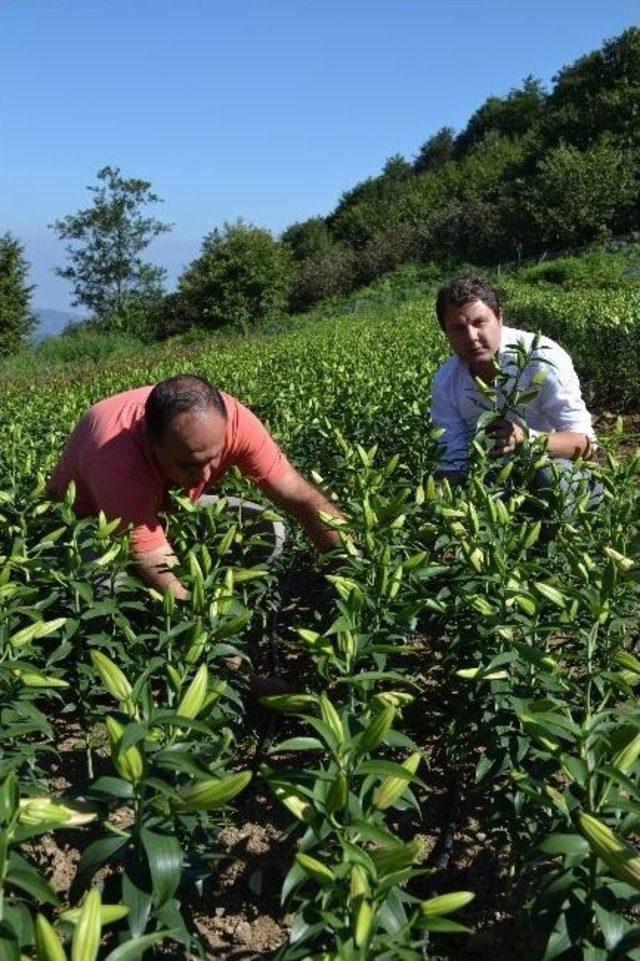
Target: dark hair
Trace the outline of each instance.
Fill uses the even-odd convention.
[[[451,306],[461,306],[478,301],[483,301],[497,317],[502,309],[498,293],[488,282],[474,275],[466,275],[452,279],[438,291],[436,302],[436,313],[440,326],[444,331],[444,319],[447,308]]]
[[[220,391],[203,378],[190,374],[182,374],[167,379],[157,384],[150,393],[145,406],[145,416],[147,428],[150,434],[156,441],[161,438],[165,430],[174,417],[183,412],[202,412],[214,410],[226,419],[226,409]]]

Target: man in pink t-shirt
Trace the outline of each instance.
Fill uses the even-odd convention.
[[[62,498],[72,480],[76,489],[74,509],[78,516],[92,516],[102,510],[108,519],[120,518],[124,527],[131,527],[131,545],[138,571],[148,585],[163,591],[168,585],[179,599],[187,596],[184,588],[170,570],[176,559],[157,516],[169,484],[181,487],[193,502],[234,465],[267,495],[275,504],[300,521],[318,550],[325,551],[339,545],[338,534],[321,522],[319,511],[340,518],[340,511],[290,464],[258,418],[240,403],[195,375],[177,375],[153,387],[147,386],[113,395],[94,405],[80,420],[69,438],[48,487],[55,497]]]

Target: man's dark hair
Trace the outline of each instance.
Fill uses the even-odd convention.
[[[465,275],[453,279],[439,289],[436,300],[436,313],[440,326],[444,330],[445,312],[449,307],[454,306],[458,307],[478,301],[484,302],[493,312],[498,317],[501,307],[499,296],[497,292],[488,282],[474,275]]]
[[[226,419],[226,409],[220,391],[203,378],[191,374],[175,375],[157,384],[150,393],[145,406],[145,418],[148,431],[155,441],[159,441],[172,419],[182,412],[205,412],[214,410]]]

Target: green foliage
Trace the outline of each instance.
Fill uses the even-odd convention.
[[[34,329],[37,322],[30,308],[31,295],[34,288],[26,283],[29,267],[24,258],[23,246],[8,231],[0,238],[0,357],[14,352],[23,346]]]
[[[454,158],[455,142],[455,133],[453,128],[445,126],[430,138],[422,145],[414,162],[413,168],[415,173],[434,172],[440,169],[446,163]]]
[[[43,340],[29,350],[18,353],[8,358],[0,365],[0,369],[5,376],[11,376],[15,374],[34,375],[45,367],[55,367],[61,365],[89,364],[98,365],[119,356],[137,357],[140,353],[144,343],[128,333],[98,329],[90,325],[81,324],[66,331],[57,337]]]
[[[140,179],[123,177],[118,167],[107,166],[97,172],[98,185],[87,188],[94,195],[91,206],[56,221],[51,226],[62,240],[68,241],[66,249],[70,262],[68,266],[57,270],[58,275],[72,282],[74,294],[73,304],[86,306],[104,326],[140,334],[147,325],[146,313],[157,304],[165,271],[146,262],[140,256],[154,238],[171,229],[169,225],[143,215],[143,208],[161,201],[152,191],[150,183]]]
[[[239,222],[214,230],[204,239],[200,256],[188,267],[179,280],[178,293],[173,310],[186,326],[199,326],[213,329],[225,325],[245,332],[262,321],[282,314],[287,308],[295,279],[295,266],[291,250],[286,244],[276,242],[269,231]]]
[[[581,57],[574,63],[560,70],[556,77],[540,132],[546,143],[554,146],[561,138],[583,150],[606,131],[610,132],[616,141],[625,147],[637,146],[640,140],[636,107],[640,93],[640,30],[635,26],[623,32],[620,36],[605,43],[601,49]]]
[[[631,28],[593,53],[560,71],[548,95],[539,81],[530,76],[504,97],[492,96],[478,108],[458,137],[450,127],[444,127],[425,141],[411,167],[401,156],[391,157],[379,175],[368,178],[344,193],[334,211],[324,221],[314,217],[312,232],[299,234],[295,224],[290,235],[327,242],[329,236],[342,248],[336,251],[300,243],[301,277],[296,306],[306,306],[321,297],[346,292],[402,264],[417,261],[457,262],[468,259],[481,264],[516,261],[553,249],[582,246],[612,234],[624,234],[634,228],[640,194],[636,168],[638,142],[637,103],[640,96],[640,30]]]
[[[455,144],[458,154],[463,155],[484,140],[486,136],[498,134],[510,137],[519,137],[528,132],[543,117],[546,98],[546,93],[540,80],[528,75],[524,80],[520,88],[513,88],[505,98],[492,96],[472,115],[465,129],[457,138]]]
[[[320,253],[308,258],[301,264],[292,299],[292,308],[301,310],[306,309],[318,301],[348,293],[357,286],[357,256],[353,250],[339,246],[335,246],[325,253]]]
[[[533,330],[540,328],[569,349],[582,378],[583,387],[589,402],[614,410],[637,409],[637,388],[640,374],[637,349],[639,330],[635,319],[639,310],[639,298],[637,286],[627,284],[617,291],[599,290],[556,290],[524,288],[508,280],[504,285],[510,322],[515,326]]]
[[[331,250],[333,242],[329,228],[322,217],[314,217],[302,222],[296,223],[287,228],[282,235],[281,240],[289,246],[298,261],[325,254]]]
[[[638,261],[639,252],[637,245],[629,245],[618,253],[601,249],[589,251],[579,256],[557,258],[522,268],[517,275],[519,281],[536,285],[543,284],[557,285],[567,289],[576,289],[595,288],[603,290],[615,290],[624,287],[638,287],[638,279],[634,274],[633,267]]]
[[[634,200],[637,194],[636,162],[631,152],[621,150],[607,137],[603,137],[584,151],[564,143],[550,152],[539,162],[537,174],[532,183],[528,204],[530,215],[538,226],[540,238],[554,247],[574,246],[594,241],[629,228],[632,224],[631,214]]]
[[[603,438],[599,462],[587,466],[604,490],[596,511],[585,478],[543,500],[530,484],[537,469],[550,467],[543,441],[533,441],[507,461],[488,457],[490,422],[521,402],[517,384],[485,388],[486,407],[473,440],[470,482],[454,489],[433,477],[439,434],[429,423],[430,386],[448,348],[434,318],[433,293],[439,267],[410,265],[388,274],[367,291],[319,308],[305,323],[271,337],[182,340],[87,368],[61,366],[27,379],[2,379],[0,447],[0,898],[0,946],[8,958],[92,957],[121,961],[166,936],[171,957],[206,951],[192,930],[192,908],[212,910],[219,884],[198,904],[194,889],[214,880],[220,860],[219,828],[236,823],[245,800],[296,845],[277,849],[287,861],[281,908],[294,919],[279,960],[419,961],[440,934],[468,934],[473,892],[436,869],[419,836],[437,831],[429,813],[443,806],[429,763],[461,772],[462,792],[482,813],[480,853],[505,866],[495,890],[500,906],[522,904],[548,958],[634,958],[640,900],[640,743],[637,556],[640,545],[640,454],[614,455],[620,435]],[[276,576],[254,561],[262,539],[254,525],[229,511],[224,497],[205,511],[174,494],[171,513],[161,517],[179,559],[178,574],[190,593],[183,603],[144,588],[129,567],[129,544],[112,519],[74,517],[72,489],[62,504],[47,499],[45,481],[77,416],[100,397],[191,367],[196,352],[202,373],[254,407],[298,466],[338,497],[346,517],[332,521],[341,545],[321,568],[326,602],[283,607]],[[507,321],[555,336],[572,354],[587,394],[609,407],[639,404],[638,293],[624,278],[616,290],[605,285],[612,257],[595,252],[587,262],[588,290],[503,276]],[[282,727],[267,744],[257,736],[246,704],[246,666],[258,653],[274,611],[282,611],[277,650],[286,649],[294,693],[264,699]],[[71,827],[79,858],[71,889],[55,893],[33,854],[33,838]],[[69,785],[62,800],[54,794],[49,758],[66,720],[73,740]],[[291,570],[318,563],[293,536],[282,559]],[[115,903],[102,905],[92,878],[104,871]],[[222,493],[246,493],[246,481],[230,472]],[[634,261],[633,249],[615,256],[620,267]],[[576,262],[567,260],[558,277],[571,279]],[[522,350],[517,363],[523,378],[530,359]],[[227,658],[240,658],[240,670],[229,671]]]

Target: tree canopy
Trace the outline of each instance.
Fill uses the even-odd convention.
[[[426,139],[411,164],[398,154],[388,159],[379,175],[370,177],[345,191],[332,213],[289,228],[282,236],[293,245],[300,265],[298,305],[309,304],[325,295],[345,292],[400,263],[413,260],[442,262],[469,261],[485,264],[514,260],[554,249],[579,246],[639,228],[640,184],[638,173],[640,138],[640,29],[632,28],[558,72],[549,91],[533,75],[503,96],[491,96],[473,113],[464,129],[457,133],[447,125]]]
[[[36,327],[37,321],[30,308],[31,297],[34,286],[27,283],[29,266],[25,259],[22,244],[9,232],[5,232],[0,238],[0,357],[9,354],[24,346]]]
[[[215,229],[205,237],[200,255],[185,271],[179,280],[177,297],[173,305],[173,311],[182,317],[181,323],[211,329],[227,323],[244,331],[251,325],[266,318],[277,316],[287,309],[294,282],[295,268],[293,254],[287,245],[276,241],[269,231],[239,221]]]
[[[165,270],[145,261],[141,255],[154,238],[171,229],[169,225],[143,213],[145,207],[162,202],[146,180],[124,177],[118,167],[106,166],[97,172],[98,185],[87,188],[94,197],[91,205],[54,222],[52,227],[61,239],[67,241],[68,266],[56,269],[58,274],[72,283],[74,294],[73,305],[87,307],[98,320],[109,326],[131,326],[131,320],[140,322],[140,316],[161,293]]]

